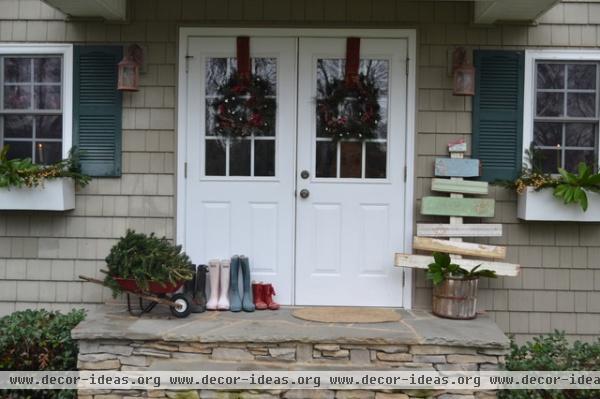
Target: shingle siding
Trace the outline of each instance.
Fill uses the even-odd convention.
[[[453,97],[451,91],[452,80],[448,73],[448,53],[458,46],[477,48],[516,48],[556,46],[595,47],[599,45],[600,3],[562,2],[543,15],[536,26],[506,26],[476,27],[470,25],[471,4],[464,2],[406,2],[391,0],[171,0],[132,0],[131,23],[125,25],[65,21],[62,14],[38,0],[2,0],[0,4],[0,41],[21,41],[91,43],[135,42],[144,46],[146,63],[139,93],[125,93],[123,100],[123,174],[121,178],[94,179],[88,187],[78,192],[75,210],[64,214],[0,213],[0,288],[0,315],[17,309],[43,307],[65,310],[73,306],[93,307],[110,298],[110,292],[100,287],[84,286],[76,280],[79,274],[99,276],[108,249],[127,228],[174,237],[176,114],[176,45],[178,25],[306,26],[417,28],[418,34],[417,149],[415,187],[417,199],[429,194],[433,159],[446,153],[446,142],[463,137],[471,144],[471,98]],[[480,303],[506,332],[516,333],[520,340],[558,328],[567,330],[574,338],[591,339],[600,329],[600,226],[596,224],[554,223],[521,223],[516,217],[516,196],[507,190],[493,187],[491,191],[497,202],[497,211],[493,221],[505,224],[503,237],[479,240],[487,243],[508,245],[508,260],[522,264],[523,272],[519,277],[483,282]],[[415,278],[415,306],[429,307],[431,299],[430,285],[420,271]],[[434,220],[419,215],[415,204],[415,214],[418,221]]]

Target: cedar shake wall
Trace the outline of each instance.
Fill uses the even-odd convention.
[[[127,228],[174,237],[175,226],[176,102],[177,25],[214,26],[397,28],[416,28],[418,33],[417,77],[416,202],[414,207],[417,221],[428,220],[418,214],[418,199],[429,194],[434,156],[446,156],[446,142],[462,136],[470,143],[471,123],[471,99],[451,96],[451,77],[447,74],[448,51],[456,47],[511,49],[546,47],[596,48],[600,42],[600,3],[579,1],[559,4],[542,16],[537,26],[515,25],[480,27],[470,25],[472,3],[375,0],[131,0],[131,24],[111,24],[65,20],[63,15],[37,0],[1,0],[0,5],[0,42],[139,43],[146,48],[146,73],[141,76],[141,91],[123,94],[123,177],[118,179],[110,178],[96,179],[76,196],[76,210],[62,213],[0,212],[0,315],[26,308],[68,309],[74,307],[92,308],[110,298],[109,292],[95,285],[78,282],[76,276],[82,274],[97,276],[110,247]],[[489,310],[503,331],[517,334],[520,340],[556,329],[564,329],[574,338],[593,339],[600,330],[600,225],[567,223],[524,223],[517,220],[515,195],[505,190],[492,188],[491,193],[497,200],[497,216],[489,221],[504,223],[504,237],[483,241],[508,246],[508,261],[522,264],[522,275],[484,283],[480,295],[480,308]],[[415,307],[429,307],[431,293],[423,273],[418,271],[415,283]]]

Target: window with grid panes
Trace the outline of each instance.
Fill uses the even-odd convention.
[[[575,172],[578,164],[582,161],[598,170],[598,93],[599,63],[588,61],[575,62],[565,61],[547,61],[537,60],[535,66],[535,85],[533,125],[533,143],[538,152],[543,170],[549,173],[557,173],[559,167]]]
[[[1,146],[9,145],[8,158],[31,158],[35,163],[48,164],[58,161],[63,157],[63,118],[65,117],[63,107],[64,84],[63,79],[63,54],[16,55],[6,54],[0,54],[0,142]]]

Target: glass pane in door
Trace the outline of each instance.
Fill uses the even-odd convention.
[[[219,134],[218,104],[224,100],[219,90],[236,72],[237,66],[236,58],[206,58],[205,95],[205,126],[204,139],[205,145],[204,164],[205,176],[238,177],[271,177],[276,175],[276,113],[260,112],[260,122],[266,127],[261,134],[252,134],[242,137],[227,137]],[[252,65],[253,76],[269,82],[270,89],[267,93],[267,100],[277,104],[277,58],[252,58]],[[248,108],[240,107],[236,112],[248,112]],[[241,93],[240,98],[249,99],[249,95]]]
[[[315,168],[317,178],[385,179],[387,175],[388,106],[389,88],[389,60],[381,59],[361,59],[359,72],[365,75],[374,82],[378,91],[378,99],[380,120],[375,131],[374,138],[364,139],[342,139],[337,141],[332,139],[326,128],[326,123],[321,118],[316,107]],[[345,65],[345,59],[324,59],[317,59],[317,100],[326,98],[331,91],[335,81],[344,79]],[[360,98],[349,98],[340,103],[340,115],[343,115],[345,104],[351,101],[360,101]]]

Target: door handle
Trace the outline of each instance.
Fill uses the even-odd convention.
[[[310,194],[309,190],[307,189],[302,189],[300,192],[300,197],[304,199],[308,198]]]

